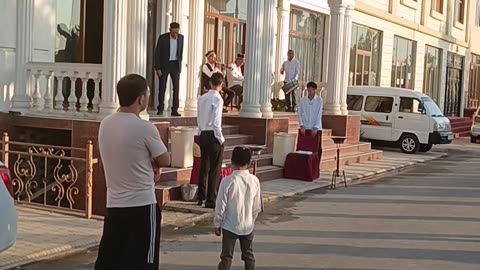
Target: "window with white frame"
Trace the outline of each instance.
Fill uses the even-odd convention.
[[[480,27],[480,0],[477,0],[476,3],[475,24]]]
[[[455,21],[460,23],[463,24],[464,24],[465,14],[465,1],[467,0],[455,0]]]
[[[444,0],[432,0],[432,10],[433,10],[439,13],[443,14],[443,8]]]
[[[432,98],[435,102],[439,103],[440,79],[441,63],[442,51],[441,49],[426,45],[425,58],[424,75],[423,92]]]
[[[414,88],[415,60],[416,48],[416,43],[413,41],[396,36],[395,36],[394,40],[394,44],[392,62],[391,85],[393,87],[412,89]]]

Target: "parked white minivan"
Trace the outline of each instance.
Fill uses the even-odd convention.
[[[428,96],[422,93],[411,90],[401,88],[383,87],[361,86],[350,86],[347,92],[347,100],[349,115],[361,115],[361,137],[369,140],[373,142],[379,141],[388,142],[393,142],[398,144],[402,152],[412,154],[418,151],[422,152],[426,152],[430,150],[434,144],[448,144],[452,142],[453,138],[449,119],[445,117],[435,102]]]

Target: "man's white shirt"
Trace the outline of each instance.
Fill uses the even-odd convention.
[[[177,52],[178,42],[178,38],[174,39],[175,38],[170,37],[170,55],[169,59],[170,61],[174,61],[178,60]]]
[[[257,177],[246,170],[236,170],[231,175],[224,178],[220,184],[217,197],[214,220],[214,226],[217,228],[222,228],[237,235],[248,235],[253,232],[255,225],[255,221],[258,215],[261,211],[261,198],[260,183]]]
[[[284,81],[288,83],[295,80],[299,80],[298,79],[300,75],[301,68],[300,63],[296,58],[294,58],[290,61],[285,61],[282,66],[281,71],[284,71]]]
[[[202,68],[202,72],[208,76],[210,79],[212,75],[216,73],[220,73],[224,75],[225,75],[225,72],[221,71],[219,68],[214,65],[210,65],[209,63],[205,63]],[[210,66],[211,70],[209,68]]]
[[[311,101],[306,95],[301,99],[298,104],[298,116],[299,126],[304,128],[308,130],[322,130],[322,118],[323,104],[323,100],[320,96],[316,95]]]
[[[224,101],[218,91],[210,90],[198,99],[197,118],[198,126],[200,131],[213,131],[215,136],[221,145],[225,140],[222,131],[222,121],[223,105]]]
[[[242,73],[241,67],[238,66],[234,63],[232,63],[230,67],[231,69],[231,73],[230,71],[231,76],[229,76],[229,87],[231,87],[237,85],[243,86],[244,76]]]

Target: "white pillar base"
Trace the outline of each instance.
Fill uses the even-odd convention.
[[[187,99],[185,103],[185,107],[184,112],[193,113],[197,113],[197,106],[198,100],[196,99]]]
[[[262,104],[261,107],[262,117],[265,118],[273,118],[274,114],[272,110],[272,106],[271,103],[267,103],[269,104]]]
[[[30,110],[32,101],[31,97],[26,95],[14,95],[12,98],[12,106],[10,111],[17,112],[21,112],[19,113],[24,114],[26,113]]]
[[[253,118],[260,118],[262,117],[262,113],[260,109],[260,105],[256,104],[248,104],[242,103],[241,106],[241,110],[239,111],[239,115],[240,117]]]

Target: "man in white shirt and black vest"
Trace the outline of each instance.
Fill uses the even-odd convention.
[[[236,60],[232,63],[227,71],[227,77],[228,85],[229,89],[230,89],[234,91],[236,96],[239,97],[239,101],[237,107],[239,109],[240,109],[240,105],[242,101],[244,76],[243,74],[242,67],[244,64],[244,55],[240,53],[237,56]]]
[[[283,76],[284,74],[284,84],[287,85],[291,84],[295,86],[291,88],[295,89],[298,88],[298,82],[300,75],[301,68],[298,60],[294,58],[294,51],[289,49],[287,58],[288,60],[283,63],[280,71]],[[287,108],[287,111],[291,112],[295,112],[296,102],[295,90],[285,94],[285,100]]]
[[[239,240],[242,254],[241,258],[244,262],[246,270],[255,270],[255,260],[252,246],[254,235],[255,222],[258,215],[261,211],[261,192],[259,179],[248,171],[252,155],[250,149],[242,147],[237,147],[233,150],[231,160],[233,173],[223,179],[220,185],[217,198],[214,219],[215,233],[218,237],[223,234],[222,243],[221,261],[218,266],[218,270],[229,270],[231,267],[236,241]]]
[[[218,73],[222,74],[225,78],[226,74],[226,70],[225,65],[217,62],[217,56],[214,50],[206,52],[205,57],[207,58],[207,62],[202,66],[202,74],[201,79],[202,87],[208,90],[210,89],[209,81],[210,81],[213,74]],[[225,96],[224,101],[224,107],[223,112],[228,112],[227,108],[234,99],[235,93],[232,89],[228,89],[224,84],[221,90]]]
[[[322,120],[323,104],[323,100],[320,96],[316,94],[317,88],[317,84],[314,82],[307,82],[307,95],[302,98],[299,103],[298,110],[298,120],[301,134],[305,136],[306,135],[310,135],[315,138],[322,129]],[[319,161],[321,158],[321,147],[319,147]],[[322,138],[319,136],[319,140]]]
[[[225,138],[222,133],[222,116],[223,100],[219,93],[222,89],[223,85],[225,81],[224,76],[220,73],[215,73],[211,75],[209,91],[199,98],[198,103],[197,121],[200,133],[199,142],[201,153],[201,161],[198,188],[198,205],[201,205],[205,199],[205,208],[215,208],[216,190],[217,185],[220,175],[222,163]]]

